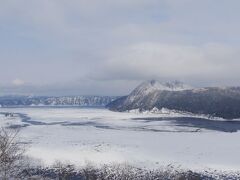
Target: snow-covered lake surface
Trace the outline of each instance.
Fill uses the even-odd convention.
[[[96,108],[87,108],[67,107],[63,108],[49,107],[37,107],[35,108],[0,108],[0,126],[21,127],[20,137],[23,142],[29,143],[27,154],[32,157],[42,160],[45,164],[49,165],[53,163],[57,160],[73,163],[77,165],[83,165],[90,162],[98,164],[113,163],[128,163],[139,166],[144,167],[156,168],[163,165],[171,164],[185,168],[196,169],[203,169],[210,168],[220,170],[240,170],[240,158],[239,154],[240,146],[240,121],[209,120],[202,118],[183,115],[175,113],[167,114],[156,114],[144,113],[146,114],[112,112],[106,109]],[[12,117],[4,117],[6,112],[14,113]]]

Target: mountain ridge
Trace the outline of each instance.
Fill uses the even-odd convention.
[[[184,111],[199,114],[203,114],[225,118],[227,119],[240,118],[240,87],[213,87],[197,88],[193,88],[187,85],[183,85],[184,88],[175,88],[178,90],[174,90],[175,87],[171,88],[155,88],[155,84],[160,82],[154,81],[146,81],[136,88],[127,96],[122,97],[110,102],[107,106],[110,110],[117,111],[126,111],[134,109],[138,109],[141,111],[150,110],[155,107],[159,109],[164,108],[173,110]],[[160,83],[161,85],[164,83]]]
[[[57,97],[51,96],[4,96],[0,97],[0,107],[22,106],[100,106],[104,107],[105,106],[109,103],[117,98],[118,97],[112,96],[61,96]]]

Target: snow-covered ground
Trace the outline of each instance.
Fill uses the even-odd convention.
[[[18,126],[23,126],[20,135],[22,141],[29,143],[27,154],[35,158],[40,159],[46,164],[51,164],[58,160],[69,162],[78,165],[83,165],[90,162],[98,164],[111,163],[115,162],[120,163],[128,163],[139,166],[145,167],[156,168],[162,165],[172,164],[184,168],[189,168],[195,170],[210,168],[220,170],[240,170],[240,158],[239,153],[240,145],[239,141],[240,137],[240,121],[226,121],[210,120],[196,117],[184,116],[184,114],[170,113],[160,113],[156,114],[148,113],[126,113],[112,112],[106,109],[90,108],[65,108],[43,107],[41,108],[0,108],[0,125],[13,127]],[[4,112],[13,112],[13,117],[9,116],[5,117]]]

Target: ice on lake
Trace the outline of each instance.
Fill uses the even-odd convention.
[[[240,158],[239,153],[240,145],[239,141],[240,137],[240,121],[209,120],[205,118],[186,116],[179,114],[157,114],[145,113],[145,114],[121,112],[114,112],[101,108],[81,108],[67,107],[63,108],[49,107],[39,107],[35,108],[0,108],[0,125],[14,128],[21,127],[20,137],[22,142],[29,144],[27,154],[32,157],[42,160],[45,164],[49,165],[53,163],[57,160],[64,161],[78,165],[83,165],[90,162],[98,164],[113,163],[128,163],[139,166],[154,168],[163,165],[171,164],[193,169],[199,169],[210,168],[224,170],[236,170],[240,169]],[[12,112],[14,117],[4,115],[5,112]]]

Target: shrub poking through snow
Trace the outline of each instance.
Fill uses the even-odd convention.
[[[157,169],[153,170],[135,167],[130,165],[125,164],[121,164],[103,165],[99,167],[92,165],[88,165],[79,169],[75,169],[72,165],[68,165],[61,163],[56,163],[53,167],[47,168],[36,168],[28,169],[28,174],[22,174],[21,179],[30,179],[34,177],[36,179],[43,179],[72,180],[206,180],[225,179],[229,179],[236,180],[240,178],[240,173],[226,172],[208,171],[200,172],[195,172],[188,170],[183,170],[176,168],[173,166],[164,167]]]
[[[25,160],[24,155],[25,149],[23,145],[19,142],[17,138],[18,136],[19,130],[15,129],[9,129],[1,128],[0,131],[0,179],[4,179],[3,180],[7,179],[12,178],[18,174],[22,169],[24,167],[23,164],[25,164]]]

